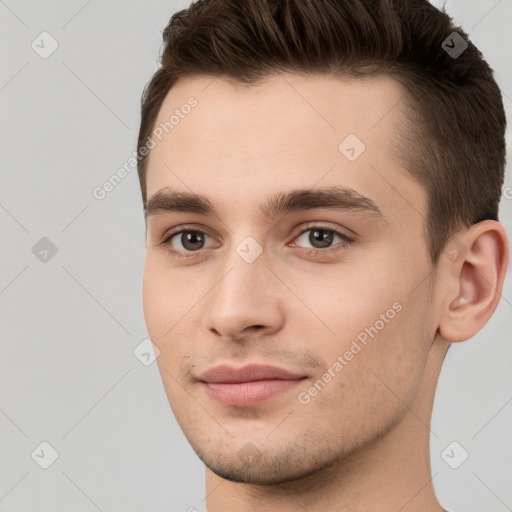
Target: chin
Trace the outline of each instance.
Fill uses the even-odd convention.
[[[295,445],[284,447],[280,453],[263,453],[253,444],[248,442],[236,453],[225,453],[206,454],[193,447],[196,453],[206,466],[219,477],[233,482],[256,485],[276,485],[308,478],[324,470],[337,463],[339,459],[335,457],[331,451],[314,450],[308,454],[304,446]]]

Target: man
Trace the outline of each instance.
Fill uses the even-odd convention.
[[[472,338],[496,310],[508,265],[507,236],[497,216],[505,163],[505,118],[501,97],[490,68],[464,32],[452,25],[451,19],[424,0],[213,0],[197,2],[172,17],[165,31],[162,64],[144,91],[138,144],[140,180],[147,223],[147,253],[144,277],[144,312],[150,337],[161,352],[157,362],[169,402],[188,441],[206,466],[206,504],[209,511],[331,511],[426,512],[443,510],[434,493],[429,462],[429,426],[438,375],[449,345]]]

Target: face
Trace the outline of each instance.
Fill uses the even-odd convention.
[[[147,252],[144,275],[144,312],[150,337],[160,351],[157,361],[169,403],[187,439],[206,465],[223,478],[248,483],[278,483],[302,477],[339,463],[398,424],[416,396],[435,331],[431,283],[432,270],[423,233],[427,203],[424,188],[400,165],[393,142],[403,117],[401,88],[389,78],[349,79],[283,74],[249,87],[209,77],[181,78],[167,95],[155,127],[175,116],[172,129],[159,131],[149,157],[147,175]]]

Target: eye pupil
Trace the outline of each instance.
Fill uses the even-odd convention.
[[[312,230],[309,238],[311,243],[315,246],[316,243],[320,242],[320,248],[328,247],[332,243],[333,239],[333,233],[327,230],[321,229]]]
[[[204,243],[204,238],[201,233],[197,232],[188,231],[182,233],[181,238],[181,242],[183,246],[188,250],[197,250],[201,248]],[[195,246],[193,245],[199,243],[200,247]]]

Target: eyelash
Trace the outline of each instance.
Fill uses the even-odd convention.
[[[335,229],[319,224],[314,224],[303,229],[300,233],[295,236],[293,240],[295,240],[308,231],[318,230],[322,230],[336,235],[343,240],[326,249],[320,249],[300,247],[299,248],[308,254],[317,255],[325,255],[337,251],[345,249],[354,242],[354,239],[348,236],[344,233]],[[195,257],[203,250],[201,249],[194,251],[186,251],[171,249],[170,241],[177,235],[189,232],[202,234],[213,238],[206,232],[200,229],[195,228],[191,226],[182,226],[179,230],[168,232],[163,235],[160,244],[165,247],[167,251],[171,256],[179,258],[188,257]]]

